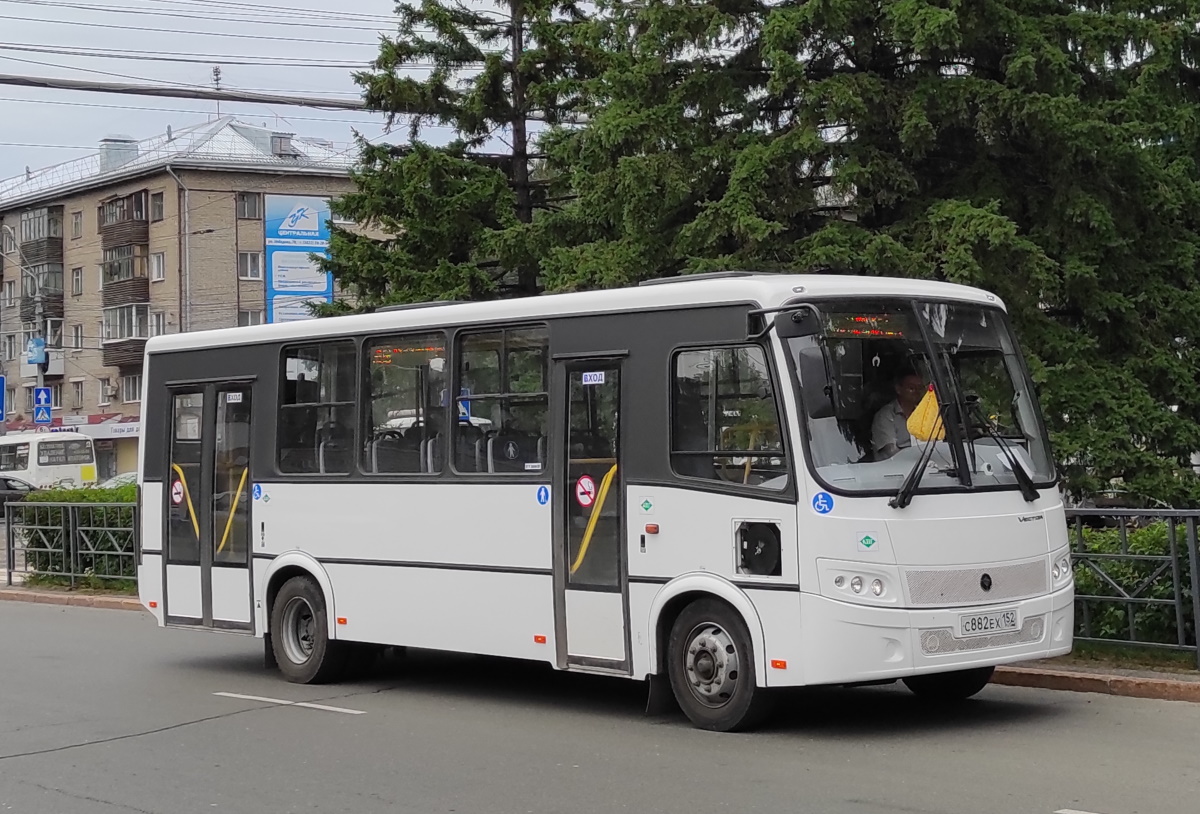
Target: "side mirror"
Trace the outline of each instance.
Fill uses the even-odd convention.
[[[799,350],[797,361],[801,384],[803,400],[810,418],[816,419],[836,417],[836,396],[835,387],[829,374],[829,368],[824,349],[818,345]]]

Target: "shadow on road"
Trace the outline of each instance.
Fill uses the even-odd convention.
[[[614,717],[659,724],[687,726],[686,718],[678,710],[664,716],[644,717],[647,684],[617,678],[558,672],[548,665],[501,658],[412,650],[405,654],[386,656],[361,675],[329,687],[330,695],[369,692],[417,693],[447,703],[507,704],[534,711]],[[1061,705],[1048,703],[1049,696],[1029,694],[1029,700],[1014,700],[1010,691],[989,687],[973,700],[959,705],[937,705],[916,698],[899,683],[886,687],[792,689],[773,692],[776,710],[762,731],[837,739],[900,737],[1034,723],[1043,724],[1067,713]],[[219,673],[256,673],[284,678],[264,671],[261,654],[240,654],[189,658],[185,669]]]

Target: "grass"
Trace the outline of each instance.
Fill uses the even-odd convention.
[[[72,589],[70,577],[42,574],[31,574],[25,578],[23,583],[26,587],[53,590],[74,590],[82,593],[130,596],[138,596],[137,582],[133,579],[104,579],[93,576],[80,577],[76,579],[74,589]]]
[[[1049,660],[1049,663],[1063,666],[1110,667],[1120,669],[1165,672],[1186,672],[1195,673],[1197,669],[1196,653],[1146,648],[1120,643],[1107,644],[1075,641],[1073,652],[1067,656]]]

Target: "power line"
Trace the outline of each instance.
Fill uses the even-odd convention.
[[[0,15],[0,19],[14,20],[24,22],[74,26],[79,27],[134,31],[144,34],[148,33],[190,35],[241,39],[307,43],[323,45],[345,45],[363,47],[376,47],[377,43],[371,42],[330,40],[320,39],[275,36],[263,34],[242,34],[178,29],[152,28],[141,26],[110,24],[80,21],[47,19],[10,15]]]
[[[74,57],[213,65],[211,64],[274,67],[356,69],[370,68],[370,62],[344,62],[311,60],[294,61],[283,58],[259,57],[248,57],[237,55],[178,54],[170,55],[160,52],[134,51],[119,51],[115,49],[76,49],[35,45],[21,45],[0,43],[0,51],[14,51]],[[429,68],[433,65],[413,65],[413,67]]]
[[[203,116],[211,115],[211,111],[203,110],[151,107],[36,99],[26,99],[11,97],[0,97],[0,102],[50,105],[59,106],[123,110],[158,113],[176,113]],[[266,115],[245,113],[239,115],[249,118],[278,118],[290,121],[305,121],[360,125],[374,124],[369,118],[360,120],[294,115],[281,116],[269,111]],[[434,129],[454,129],[448,126],[437,125],[426,125]],[[375,112],[363,110],[363,114]]]
[[[355,110],[365,110],[365,104],[362,100],[321,98],[256,92],[236,89],[217,89],[200,86],[176,87],[163,87],[101,82],[93,80],[67,79],[0,74],[0,85],[12,85],[47,89],[72,90],[161,97],[287,105],[328,109]]]
[[[55,2],[51,0],[0,0],[6,3],[55,8],[67,8],[97,13],[134,14],[141,16],[147,16],[235,23],[246,25],[258,25],[313,28],[313,23],[295,22],[276,19],[272,20],[252,19],[237,16],[231,17],[214,16],[214,14],[196,14],[177,11],[132,10],[127,7],[122,7],[64,2]],[[320,28],[380,33],[378,27],[368,26],[334,25],[326,22],[321,24]],[[230,12],[220,12],[225,15]]]
[[[395,23],[399,18],[395,15],[374,14],[338,11],[326,11],[304,7],[292,7],[287,11],[291,17],[323,19],[339,19],[365,21],[385,21]],[[191,7],[200,6],[206,8],[215,7],[226,7],[234,9],[246,9],[263,14],[277,13],[277,6],[238,2],[229,2],[225,0],[146,0],[147,2],[160,3],[168,5]]]

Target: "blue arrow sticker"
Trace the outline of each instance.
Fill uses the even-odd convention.
[[[813,509],[820,514],[828,514],[834,509],[834,501],[832,496],[824,492],[819,492],[814,497],[812,501]]]
[[[548,487],[543,485],[538,488],[537,495],[537,500],[540,505],[545,505],[549,502],[550,496],[550,491]]]

